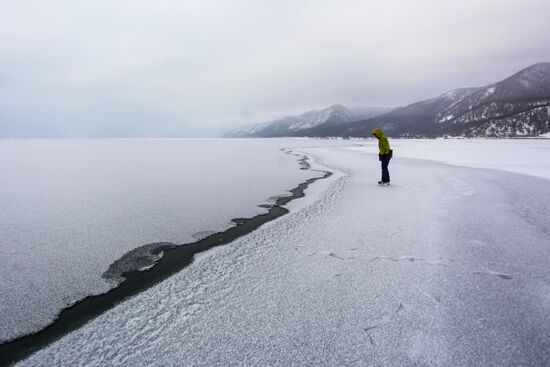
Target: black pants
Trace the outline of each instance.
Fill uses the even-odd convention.
[[[380,157],[381,162],[382,176],[381,181],[385,183],[389,183],[390,181],[390,177],[388,169],[388,166],[391,158],[390,155],[384,155]]]

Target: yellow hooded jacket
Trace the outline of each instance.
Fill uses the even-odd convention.
[[[372,135],[374,135],[379,139],[378,143],[379,149],[379,154],[381,155],[385,155],[390,153],[390,147],[389,142],[387,138],[382,132],[381,128],[377,128],[373,130]]]

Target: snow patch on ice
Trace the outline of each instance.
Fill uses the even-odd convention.
[[[443,176],[442,179],[445,183],[449,189],[449,191],[447,194],[448,197],[459,198],[465,196],[470,196],[476,193],[473,187],[462,180],[456,177],[450,176]]]
[[[191,236],[196,240],[201,240],[212,235],[216,233],[215,231],[203,231],[195,233]]]
[[[151,268],[162,258],[164,250],[175,247],[175,245],[171,243],[155,243],[142,246],[132,250],[127,253],[110,265],[107,271],[102,274],[102,277],[109,282],[112,286],[116,286],[124,280],[123,273],[135,270],[144,271]]]

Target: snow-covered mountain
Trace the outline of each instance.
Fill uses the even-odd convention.
[[[461,136],[495,136],[499,137],[522,136],[537,136],[550,131],[550,63],[540,63],[531,66],[502,81],[478,88],[464,88],[451,91],[432,99],[426,100],[402,107],[380,116],[353,123],[343,129],[333,129],[329,135],[350,136],[369,136],[374,127],[381,127],[389,136],[442,136],[446,135]]]
[[[550,132],[550,63],[539,63],[531,66],[501,81],[482,87],[455,89],[439,96],[387,111],[378,109],[371,115],[363,115],[339,105],[335,105],[320,111],[311,111],[298,116],[293,116],[262,124],[248,126],[234,131],[226,136],[231,137],[327,136],[349,136],[364,137],[369,136],[374,128],[379,127],[390,136],[399,137],[474,136],[509,137],[518,136],[538,136]]]
[[[508,136],[512,135],[527,136],[535,136],[549,131],[548,118],[550,114],[550,63],[540,63],[527,68],[500,82],[482,88],[440,111],[436,117],[436,122],[453,124],[467,128],[464,133],[472,135],[487,135]]]
[[[233,138],[242,137],[270,137],[293,136],[302,136],[306,135],[313,130],[339,126],[370,117],[387,111],[387,109],[381,108],[362,109],[356,112],[338,104],[336,104],[322,110],[314,110],[295,116],[290,116],[268,122],[241,127],[228,133],[223,137],[229,137]]]
[[[289,129],[295,131],[313,128],[322,124],[327,123],[333,123],[337,124],[350,122],[355,121],[357,117],[349,110],[341,105],[337,104],[318,112],[308,113],[304,120],[298,122],[290,126]]]
[[[225,134],[224,137],[229,138],[233,138],[251,136],[259,132],[270,125],[273,122],[265,122],[265,123],[245,125],[233,130],[228,133]]]

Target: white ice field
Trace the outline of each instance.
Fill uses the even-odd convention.
[[[224,230],[232,226],[231,219],[251,216],[268,211],[257,205],[274,203],[271,197],[289,195],[288,191],[308,178],[321,175],[317,172],[301,170],[296,157],[279,150],[296,145],[312,145],[320,142],[273,140],[65,140],[0,139],[0,300],[0,342],[40,329],[53,320],[60,309],[90,294],[103,293],[111,287],[101,276],[113,262],[132,249],[155,242],[189,243],[211,232]]]
[[[410,139],[394,140],[394,146],[399,157],[404,157],[435,161],[459,166],[479,168],[491,168],[541,177],[550,179],[550,139],[512,139],[508,140],[488,139],[442,139],[432,140]],[[546,135],[550,138],[550,134]]]
[[[123,236],[103,222],[91,222],[90,230],[75,233],[92,240],[95,232],[108,236],[130,237],[138,245],[159,241],[184,242],[198,231],[226,229],[231,218],[254,215],[269,196],[281,194],[315,173],[300,170],[295,158],[280,151],[284,146],[307,155],[320,166],[335,173],[331,178],[314,183],[306,192],[306,197],[289,203],[291,213],[226,246],[201,254],[192,265],[165,281],[118,306],[27,359],[21,365],[288,365],[460,365],[539,366],[550,362],[550,140],[391,140],[395,156],[391,163],[392,187],[378,187],[379,171],[375,141],[275,140],[251,141],[201,141],[187,150],[174,141],[140,141],[126,155],[116,141],[99,141],[106,157],[122,156],[118,161],[105,163],[113,168],[97,182],[72,178],[73,187],[89,188],[87,193],[101,192],[103,201],[118,197],[127,209],[140,195],[155,194],[140,209],[111,216],[119,228],[131,228]],[[104,263],[81,275],[85,292],[102,283],[100,275],[116,257],[107,246],[65,244],[79,259],[57,250],[49,241],[40,242],[44,250],[22,243],[6,246],[2,234],[2,262],[12,268],[33,262],[34,269],[6,271],[10,293],[2,282],[2,299],[26,297],[12,302],[42,303],[34,281],[43,281],[53,289],[66,287],[75,295],[67,276],[78,286],[77,267],[88,262]],[[219,149],[246,161],[256,155],[257,173],[244,169],[232,177],[239,192],[234,197],[224,181],[221,195],[203,194],[209,185],[194,187],[198,201],[181,213],[173,201],[185,181],[176,168],[177,152],[211,152],[199,158],[205,167]],[[165,154],[144,165],[143,158],[130,176],[115,176],[123,162],[134,162],[148,143]],[[155,231],[172,217],[154,209],[142,217],[137,235],[124,214],[131,212],[133,217],[158,205],[183,219],[168,227],[174,231]],[[165,178],[154,183],[175,181],[180,184],[153,186],[146,182],[128,191],[113,183],[147,177],[142,171],[151,170]],[[205,214],[202,228],[186,227],[183,222],[205,207],[217,210],[220,202],[230,207],[218,217]],[[25,191],[25,183],[0,177],[2,185],[11,184],[12,196],[1,194],[1,200],[13,206],[18,190]],[[54,160],[42,146],[44,170],[58,160],[71,166],[78,155]],[[27,184],[36,201],[45,194],[37,182]],[[1,323],[16,331],[22,328],[5,317],[2,309]],[[212,162],[213,175],[234,170]],[[29,140],[27,148],[36,151],[42,145],[50,142]],[[93,154],[84,166],[80,160],[78,175],[98,157]],[[167,156],[171,159],[167,170],[156,167]],[[59,190],[58,201],[71,202],[62,196],[72,190]],[[2,211],[2,232],[10,214]],[[2,167],[21,167],[22,163],[8,165],[2,157]],[[67,141],[78,151],[81,142]],[[39,312],[39,323],[50,317]],[[173,237],[151,238],[169,232]],[[69,177],[59,168],[61,180]],[[219,148],[223,143],[238,148]],[[242,175],[257,175],[248,181]],[[15,238],[24,234],[6,232]],[[25,201],[28,210],[34,200]],[[52,142],[49,151],[58,149]]]

